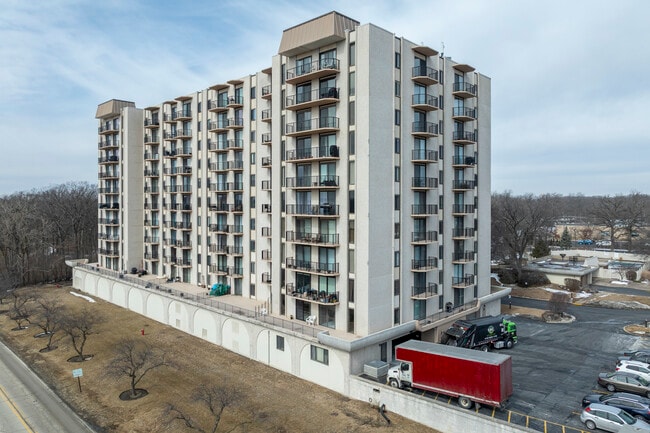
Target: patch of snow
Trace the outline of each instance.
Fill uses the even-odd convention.
[[[91,303],[95,303],[96,301],[93,299],[87,296],[76,293],[71,291],[72,292],[68,292],[74,296],[76,296],[84,299]]]
[[[570,293],[565,290],[549,288],[544,288],[543,290],[554,293]]]
[[[592,295],[590,293],[584,292],[577,292],[579,293],[574,293],[573,297],[576,298],[588,298]]]
[[[609,283],[613,284],[626,285],[628,284],[628,281],[626,280],[623,281],[619,280],[614,280]]]

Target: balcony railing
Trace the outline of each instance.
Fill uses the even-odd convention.
[[[263,86],[261,90],[261,95],[263,98],[267,98],[271,96],[272,92],[272,85],[268,84],[270,85]]]
[[[316,118],[288,123],[286,125],[285,131],[287,135],[298,135],[303,133],[312,132],[334,131],[339,129],[339,117],[322,117],[320,118]]]
[[[228,121],[228,127],[231,128],[239,128],[243,127],[244,123],[244,122],[243,118],[229,118]]]
[[[209,266],[209,272],[214,274],[218,274],[225,275],[228,273],[228,267],[226,266],[213,264]]]
[[[339,186],[339,176],[333,175],[321,175],[317,176],[310,176],[292,177],[286,178],[286,186],[289,188],[301,188],[324,187],[334,187]]]
[[[453,133],[452,140],[458,142],[473,143],[477,141],[477,136],[476,132],[464,131],[454,131]]]
[[[412,188],[417,189],[429,189],[438,187],[438,179],[433,177],[412,177]]]
[[[333,71],[337,71],[340,70],[340,60],[333,58],[324,58],[297,66],[286,71],[286,81],[291,84],[302,79],[307,79],[308,77],[315,78],[319,76],[327,75]]]
[[[262,274],[262,282],[265,283],[271,283],[272,281],[271,273],[270,272],[266,272]]]
[[[477,118],[476,109],[467,107],[454,107],[452,115],[455,119],[460,120],[473,120]]]
[[[438,124],[436,123],[424,121],[418,122],[412,122],[412,134],[416,135],[420,135],[433,136],[438,135]]]
[[[272,233],[271,227],[262,227],[262,236],[265,237],[271,237]]]
[[[453,89],[452,93],[456,96],[463,97],[471,97],[476,96],[477,92],[477,85],[465,82],[455,82],[453,85]]]
[[[476,186],[476,181],[472,180],[453,180],[452,187],[452,189],[457,190],[470,190],[475,188]]]
[[[438,240],[438,232],[434,231],[417,231],[412,233],[411,242],[416,243],[423,243],[434,242]]]
[[[208,110],[213,111],[227,110],[228,101],[228,98],[226,97],[227,98],[220,97],[222,98],[218,98],[215,100],[209,100],[208,103]]]
[[[438,152],[433,150],[423,149],[413,149],[412,152],[412,162],[438,162]]]
[[[295,288],[294,283],[288,283],[286,286],[286,294],[304,301],[311,301],[320,304],[339,304],[339,292],[330,293],[332,292],[319,291],[316,289],[308,287]]]
[[[272,134],[270,133],[263,133],[261,136],[261,140],[262,144],[268,144],[272,142]]]
[[[474,284],[474,275],[466,275],[463,277],[452,277],[452,286],[457,287],[465,287],[470,286]]]
[[[217,130],[222,130],[227,128],[228,126],[228,120],[226,119],[220,118],[216,120],[208,120],[208,130],[212,131]]]
[[[210,224],[209,229],[211,232],[215,232],[228,233],[229,231],[229,225],[225,224]]]
[[[411,286],[411,299],[425,299],[433,297],[438,294],[438,285],[435,283],[429,283],[424,286]]]
[[[452,237],[457,238],[469,238],[473,237],[475,233],[475,229],[473,228],[453,228],[452,235]]]
[[[420,84],[430,85],[438,83],[439,79],[439,71],[433,68],[425,66],[417,66],[412,68],[412,79],[417,82],[422,83]]]
[[[267,122],[272,120],[272,110],[270,109],[265,109],[261,111],[261,120],[263,121],[267,121]]]
[[[452,161],[452,165],[471,166],[475,165],[476,163],[476,159],[474,156],[454,155]]]
[[[320,103],[330,103],[339,98],[339,88],[329,88],[315,89],[308,92],[298,93],[294,95],[288,96],[285,99],[287,109],[300,109],[318,105]]]
[[[453,252],[452,256],[452,260],[455,262],[470,262],[475,260],[475,255],[477,254],[473,251],[460,251],[456,252]]]
[[[223,244],[216,244],[212,243],[214,244],[210,244],[209,249],[211,253],[219,253],[226,254],[228,250],[228,249],[227,245]]]
[[[430,270],[437,268],[438,261],[437,257],[429,257],[425,259],[413,259],[411,269],[415,271]]]
[[[316,158],[323,159],[339,159],[339,147],[334,145],[328,146],[320,146],[302,149],[290,150],[285,152],[285,160],[290,161],[307,160]]]
[[[320,273],[325,273],[330,274],[335,273],[339,274],[339,263],[335,262],[314,262],[301,260],[297,260],[293,258],[286,258],[286,267],[292,269],[296,269]]]
[[[286,205],[285,210],[286,214],[293,215],[304,215],[327,216],[339,216],[339,206],[337,205],[326,203],[321,204],[311,205],[306,204],[302,205],[290,204]]]
[[[468,205],[458,204],[454,204],[452,208],[452,213],[455,214],[470,214],[474,213],[475,209],[475,205],[466,204]]]
[[[437,205],[429,204],[419,204],[417,205],[412,205],[412,209],[411,214],[414,215],[430,215],[437,214]]]
[[[412,105],[417,107],[428,111],[438,109],[439,105],[438,98],[432,95],[426,94],[413,94],[412,97]]]
[[[308,243],[312,243],[334,245],[339,245],[339,233],[324,234],[326,233],[305,232],[301,232],[287,231],[286,234],[286,242]]]

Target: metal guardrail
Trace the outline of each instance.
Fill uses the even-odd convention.
[[[252,319],[274,326],[302,334],[316,339],[318,333],[323,332],[324,330],[296,320],[289,320],[266,314],[262,308],[251,310],[219,301],[213,296],[208,295],[207,292],[203,294],[199,294],[188,292],[174,288],[164,284],[154,283],[141,278],[87,264],[78,266],[85,269],[114,279],[123,281],[153,293],[161,293],[187,301],[194,302],[214,311],[221,312],[227,312],[231,314]]]

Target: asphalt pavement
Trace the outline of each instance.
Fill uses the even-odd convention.
[[[7,347],[0,343],[0,397],[0,433],[85,433],[94,431],[82,420],[32,371]]]

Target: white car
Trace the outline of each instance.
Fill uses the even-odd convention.
[[[592,403],[583,410],[580,417],[581,421],[591,430],[598,428],[610,432],[627,433],[650,432],[650,424],[635,418],[631,415],[623,410],[613,407],[596,403]]]
[[[650,365],[646,363],[640,361],[628,360],[618,360],[616,367],[616,371],[624,372],[633,373],[643,378],[650,382]]]

